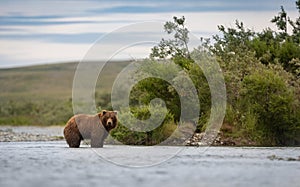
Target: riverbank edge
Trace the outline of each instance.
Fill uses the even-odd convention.
[[[11,142],[34,141],[53,141],[64,140],[63,134],[63,130],[64,126],[11,126],[0,126],[0,142]],[[195,133],[192,137],[187,140],[183,142],[172,141],[172,140],[167,143],[164,143],[164,145],[168,145],[191,146],[209,146],[207,145],[216,146],[247,146],[251,147],[256,146],[262,146],[257,144],[257,143],[245,138],[238,138],[227,137],[221,132],[219,132],[216,138],[211,141],[207,141],[203,139],[205,137],[205,133]],[[122,144],[113,140],[112,138],[108,138],[106,142],[109,144]],[[203,142],[207,142],[204,145]]]

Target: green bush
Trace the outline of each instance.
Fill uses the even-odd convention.
[[[259,137],[260,141],[268,145],[284,145],[289,144],[286,142],[290,142],[290,134],[293,128],[293,115],[292,107],[294,99],[293,94],[290,88],[285,83],[284,79],[271,70],[265,70],[259,71],[245,77],[243,81],[243,87],[241,91],[241,104],[244,109],[245,113],[244,115],[247,116],[246,123],[246,128],[250,129],[252,133],[256,135],[259,134],[256,138]],[[249,119],[249,113],[250,115],[253,119]],[[255,128],[255,131],[252,130]]]
[[[164,108],[157,105],[151,106],[135,107],[131,108],[131,111],[125,110],[122,109],[119,113],[118,116],[120,122],[117,128],[112,131],[112,137],[120,142],[124,144],[131,145],[153,145],[158,144],[168,138],[175,130],[178,126],[174,123],[174,119],[173,115]],[[160,118],[162,114],[167,113],[161,124],[153,130],[145,132],[139,132],[133,130],[129,127],[141,127],[141,131],[143,130],[143,127],[152,125],[154,124],[148,124],[143,121],[146,120],[151,116],[150,111],[152,111],[155,118]],[[137,124],[134,118],[141,120],[141,123]],[[154,123],[156,122],[150,121],[150,123]],[[125,126],[122,122],[127,124]],[[135,118],[130,117],[132,116]]]

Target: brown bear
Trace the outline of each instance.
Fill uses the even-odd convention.
[[[80,114],[76,115],[69,119],[64,129],[64,136],[69,146],[73,148],[79,148],[81,140],[87,139],[91,139],[91,147],[103,147],[104,140],[108,135],[109,131],[116,127],[118,122],[117,117],[117,112],[111,111],[102,110],[101,112],[95,115],[90,115]]]

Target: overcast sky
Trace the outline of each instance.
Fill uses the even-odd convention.
[[[198,37],[209,37],[214,34],[218,34],[217,25],[233,26],[236,19],[243,21],[246,27],[259,31],[267,27],[275,28],[269,21],[279,12],[281,4],[284,6],[290,17],[295,18],[298,14],[295,8],[295,0],[254,0],[250,1],[240,0],[187,0],[189,1],[175,0],[166,1],[160,0],[143,1],[137,0],[104,1],[88,0],[84,1],[76,0],[57,1],[53,0],[9,0],[1,0],[0,5],[0,68],[49,63],[76,61],[81,60],[96,40],[113,31],[132,24],[148,21],[157,21],[164,22],[172,19],[173,16],[185,16],[187,21],[187,26],[194,35]],[[146,57],[149,51],[142,47],[137,47],[128,54],[128,57],[140,58]],[[117,40],[107,45],[108,47],[114,45]],[[146,32],[142,35],[146,41]]]

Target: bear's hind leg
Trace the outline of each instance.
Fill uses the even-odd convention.
[[[67,143],[68,143],[70,148],[79,148],[80,147],[80,143],[82,138],[80,136],[76,135],[73,136],[71,141],[67,141]]]
[[[76,124],[74,120],[73,121],[69,121],[67,125],[64,130],[64,134],[67,144],[68,142],[69,147],[74,148],[78,148],[80,145],[81,140],[83,139]]]

